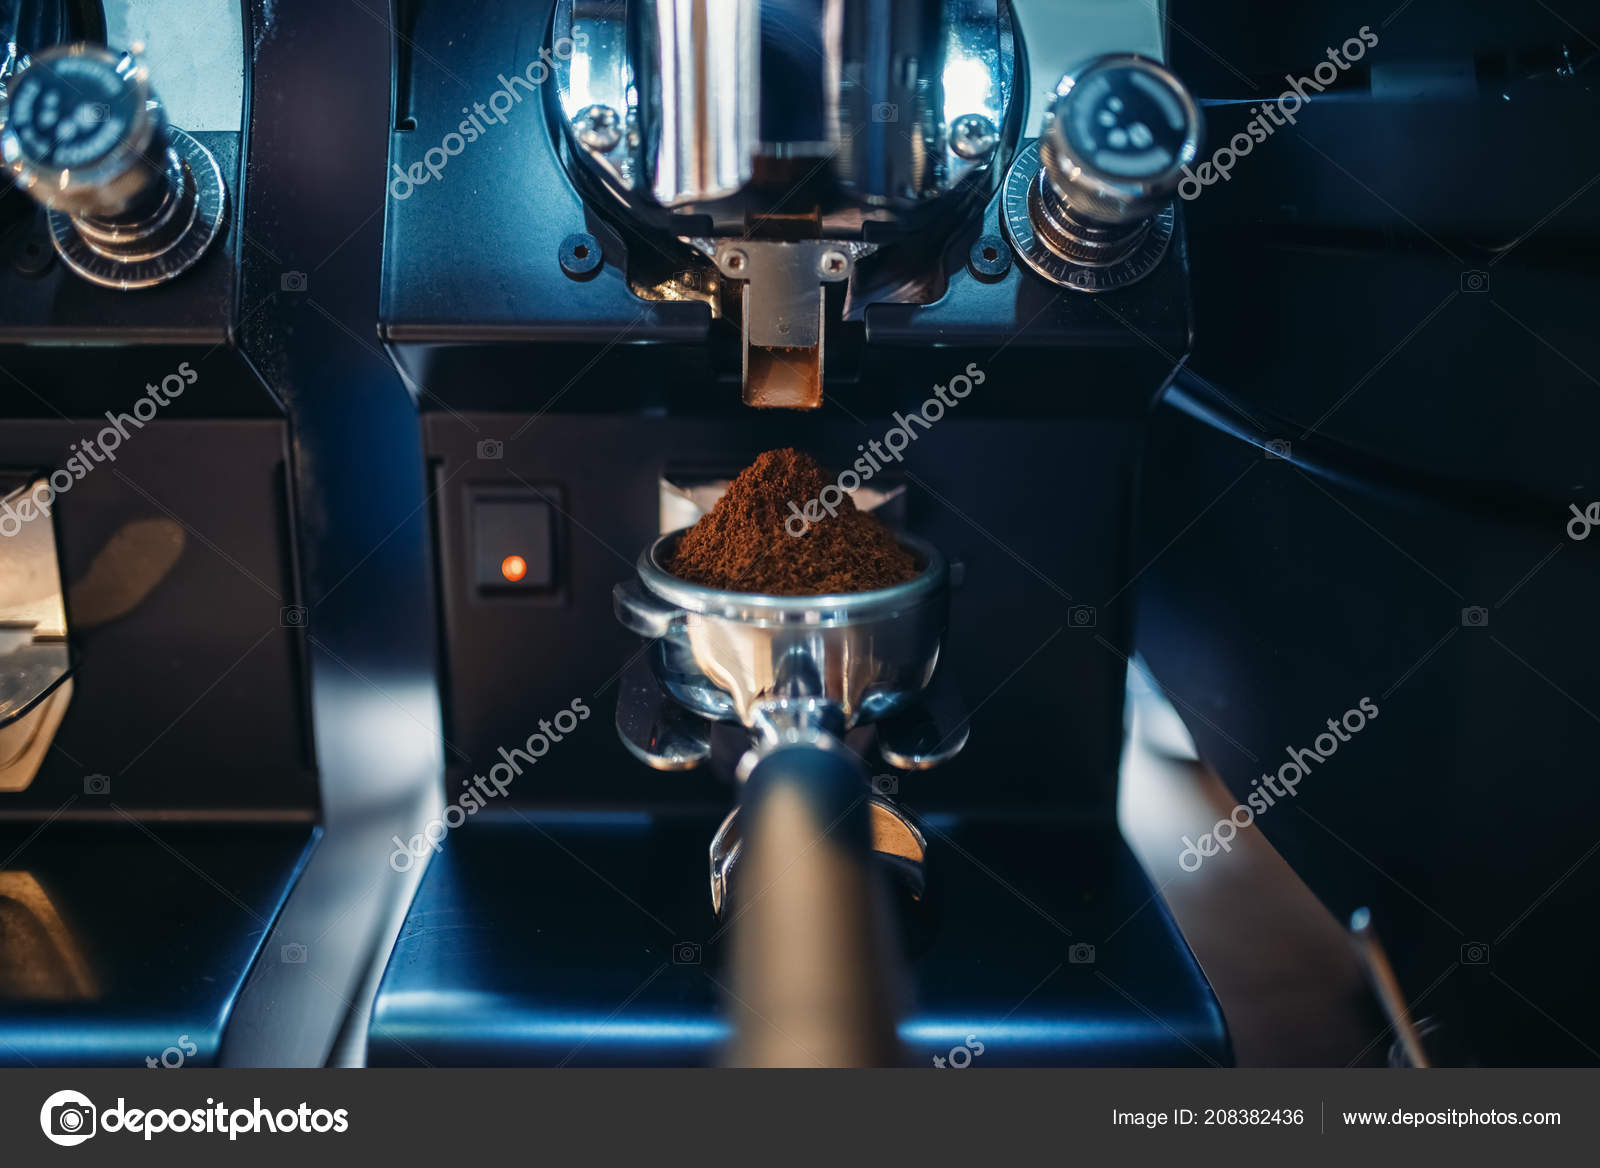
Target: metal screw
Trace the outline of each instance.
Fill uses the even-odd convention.
[[[737,249],[731,249],[724,254],[724,264],[729,272],[739,272],[744,270],[748,263],[748,256],[744,251]]]
[[[994,150],[998,142],[998,135],[993,124],[987,117],[977,114],[967,114],[954,119],[950,126],[950,147],[961,158],[974,161],[986,157]]]
[[[598,240],[588,233],[573,233],[564,238],[558,252],[558,261],[566,274],[576,279],[589,276],[599,268],[603,261],[603,252]]]
[[[835,250],[824,252],[819,261],[819,271],[822,276],[827,277],[839,276],[847,271],[849,266],[848,257],[842,252]]]
[[[577,138],[585,148],[607,154],[616,147],[621,139],[621,119],[618,113],[608,106],[597,104],[588,107],[579,113],[573,123]]]
[[[982,279],[991,280],[1004,276],[1010,269],[1012,260],[1010,248],[1001,237],[995,234],[984,234],[974,243],[969,253],[969,266],[974,274]]]

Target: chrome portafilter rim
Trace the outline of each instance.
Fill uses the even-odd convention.
[[[834,737],[935,704],[940,712],[956,708],[952,682],[937,675],[948,621],[950,570],[944,555],[931,544],[910,535],[898,538],[920,567],[914,578],[882,589],[808,596],[783,596],[715,588],[683,580],[667,569],[682,530],[658,537],[639,558],[634,575],[613,590],[618,619],[629,629],[657,643],[639,663],[652,674],[653,685],[691,714],[713,722],[738,723],[758,734],[759,746],[770,749],[797,736],[826,746],[819,729]],[[619,731],[635,755],[660,770],[684,769],[705,759],[707,734],[667,715],[649,711],[650,686],[629,684],[633,700],[619,704]],[[910,769],[925,769],[953,755],[920,721],[914,734],[880,734],[887,762]]]
[[[915,578],[889,587],[858,592],[792,596],[720,589],[687,581],[671,573],[665,565],[688,527],[660,536],[639,557],[636,567],[639,580],[653,595],[686,612],[755,624],[805,624],[833,626],[888,619],[900,612],[937,599],[948,589],[948,562],[935,546],[916,537],[897,533],[897,541],[915,556],[921,568]]]

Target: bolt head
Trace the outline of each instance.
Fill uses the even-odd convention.
[[[961,158],[971,161],[982,159],[992,153],[998,143],[998,134],[993,124],[987,117],[977,114],[967,114],[954,119],[950,125],[949,136],[951,149]]]
[[[842,251],[830,250],[821,256],[818,263],[819,274],[825,278],[834,278],[839,277],[847,273],[849,268],[849,259]]]
[[[622,134],[621,116],[609,106],[595,104],[580,112],[573,122],[575,133],[580,143],[587,149],[607,154],[619,144]]]

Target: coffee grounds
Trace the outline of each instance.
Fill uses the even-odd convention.
[[[798,536],[786,528],[801,526],[789,504],[803,510],[832,482],[813,458],[790,447],[763,453],[731,483],[718,503],[681,537],[668,568],[674,575],[691,582],[725,590],[792,596],[858,592],[891,586],[913,579],[920,571],[913,555],[898,542],[891,530],[875,517],[858,509],[846,493],[833,516],[823,515]]]

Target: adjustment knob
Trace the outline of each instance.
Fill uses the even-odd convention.
[[[172,151],[164,115],[153,99],[146,72],[129,57],[92,44],[51,48],[35,57],[12,86],[0,138],[0,155],[21,188],[49,208],[69,214],[114,217],[158,193],[167,180]]]
[[[1117,53],[1097,57],[1066,74],[1057,86],[1040,141],[1042,168],[1049,191],[1069,209],[1073,218],[1107,226],[1134,224],[1149,218],[1169,202],[1199,148],[1202,122],[1198,106],[1182,83],[1162,65],[1136,53]]]
[[[167,281],[194,264],[220,231],[226,188],[211,152],[181,130],[170,126],[150,86],[147,70],[130,55],[90,43],[55,46],[36,55],[14,79],[0,107],[0,159],[20,189],[47,208],[54,247],[68,267],[94,282],[121,289],[144,287]]]

